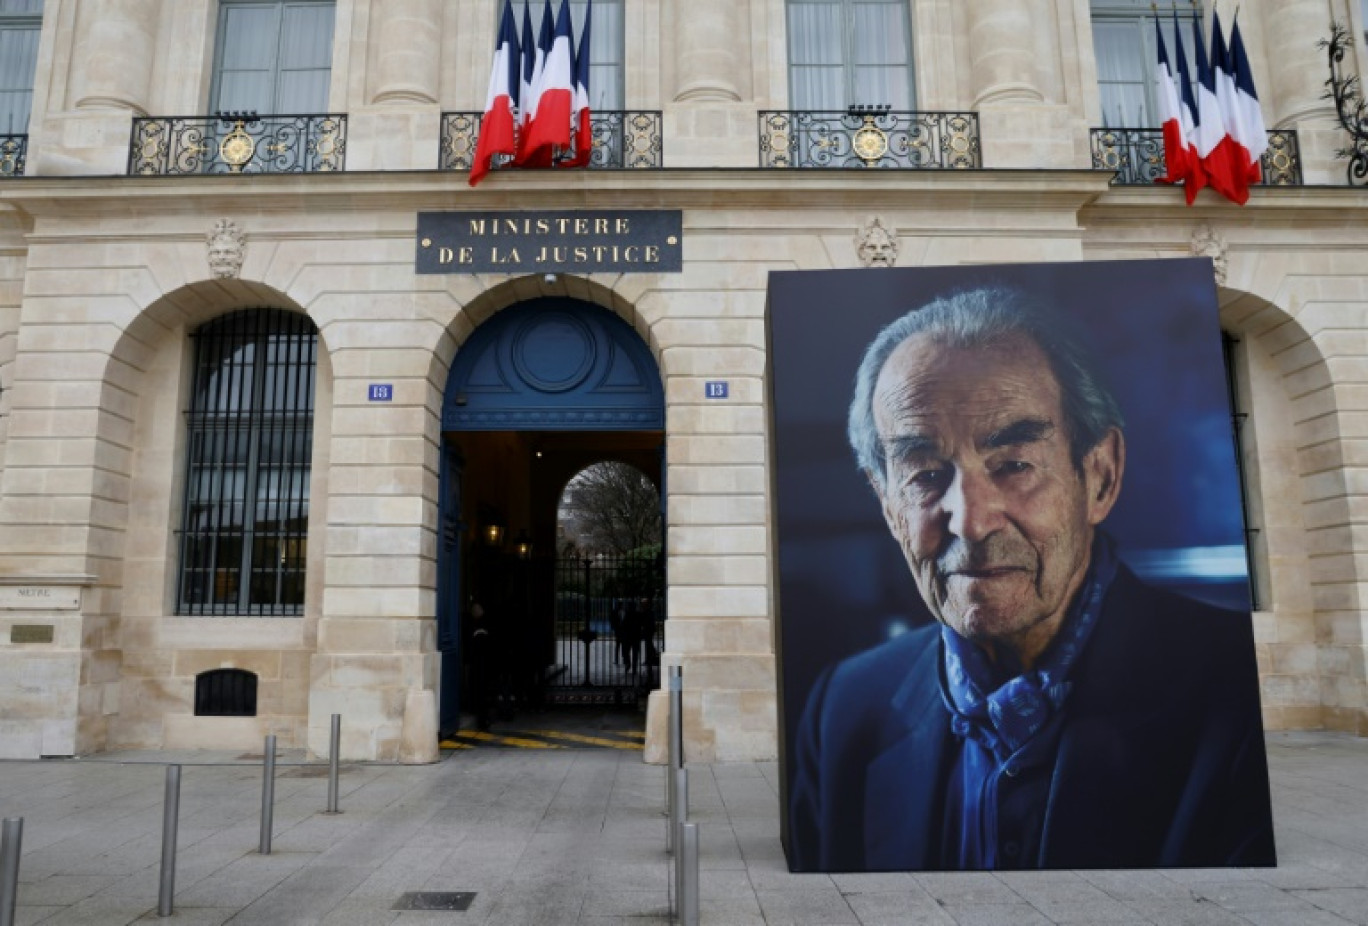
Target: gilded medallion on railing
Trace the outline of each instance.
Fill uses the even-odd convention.
[[[1147,185],[1155,183],[1166,174],[1165,151],[1162,128],[1104,128],[1091,130],[1092,167],[1116,172],[1115,185]],[[1297,133],[1293,130],[1267,131],[1268,146],[1261,158],[1261,184],[1272,186],[1302,185],[1302,178]]]
[[[128,173],[138,175],[185,175],[189,174],[333,172],[345,169],[346,119],[345,115],[319,114],[261,116],[253,112],[225,112],[210,116],[138,118],[134,119]]]
[[[977,115],[973,113],[923,112],[897,112],[885,106],[855,106],[843,111],[766,111],[760,113],[760,166],[766,168],[876,168],[899,169],[967,169],[981,166]]]

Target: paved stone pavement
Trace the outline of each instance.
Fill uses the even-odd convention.
[[[325,816],[326,782],[321,767],[280,764],[273,855],[257,854],[261,769],[235,757],[199,754],[122,754],[75,760],[0,763],[0,816],[25,816],[17,923],[65,926],[156,921],[164,770],[156,762],[184,762],[174,923],[192,924],[430,924],[644,926],[669,923],[669,862],[663,850],[663,768],[642,765],[639,755],[612,750],[460,751],[431,766],[348,765],[341,776],[341,815]],[[777,766],[768,763],[691,766],[691,817],[701,824],[702,921],[707,924],[958,924],[964,926],[1059,924],[1156,924],[1160,926],[1337,926],[1368,923],[1368,739],[1300,732],[1269,737],[1280,868],[1263,870],[1100,871],[980,874],[791,875],[778,842]],[[399,912],[391,909],[401,893],[420,890],[477,892],[466,913]]]

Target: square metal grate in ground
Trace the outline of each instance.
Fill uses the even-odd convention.
[[[402,895],[391,909],[405,911],[467,911],[476,897],[476,892],[410,892]]]

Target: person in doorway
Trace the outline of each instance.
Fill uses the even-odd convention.
[[[625,651],[623,636],[623,631],[626,621],[628,609],[625,599],[614,599],[609,618],[609,624],[613,637],[614,665],[622,665],[624,661]]]
[[[642,598],[638,604],[642,618],[640,625],[640,635],[642,646],[643,684],[649,685],[660,663],[660,655],[656,643],[657,625],[655,600]]]
[[[483,605],[477,600],[471,603],[469,611],[469,633],[467,646],[469,678],[469,689],[472,700],[477,728],[486,732],[491,726],[491,713],[497,674],[495,644]]]
[[[798,728],[788,833],[791,865],[804,871],[1273,865],[1275,854],[1250,618],[1143,584],[1118,558],[1115,542],[1101,527],[1120,494],[1127,453],[1120,410],[1090,362],[1049,310],[1013,290],[989,287],[940,298],[897,319],[867,346],[847,424],[854,452],[934,622],[828,668],[812,688]]]
[[[644,599],[631,599],[628,608],[623,631],[623,640],[625,648],[627,668],[634,677],[641,666],[641,653],[645,623],[649,618]]]

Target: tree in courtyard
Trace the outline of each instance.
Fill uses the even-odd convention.
[[[660,544],[661,540],[660,496],[653,482],[637,468],[619,461],[605,461],[587,467],[570,480],[562,497],[560,513],[566,535],[583,551],[623,554]]]

